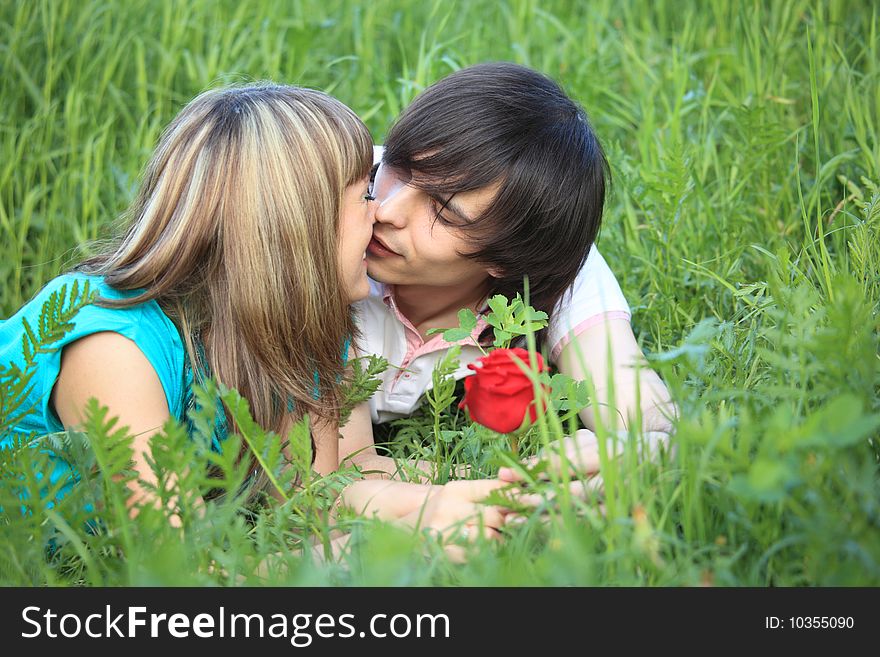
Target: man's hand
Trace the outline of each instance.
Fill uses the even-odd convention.
[[[565,479],[583,479],[583,481],[573,481],[570,485],[571,492],[579,497],[583,497],[593,490],[602,493],[604,483],[600,474],[599,438],[590,429],[580,429],[572,436],[567,436],[562,439],[561,444],[552,444],[546,452],[543,448],[538,454],[523,461],[525,468],[532,469],[540,463],[546,463],[547,467],[541,474],[542,479],[546,479],[553,475]],[[669,434],[655,431],[643,433],[644,445],[651,459],[658,455],[660,447],[668,442]],[[611,437],[605,442],[608,459],[617,458],[623,453],[626,442],[630,438],[624,430]],[[511,483],[519,483],[526,480],[525,470],[517,468],[504,467],[499,469],[498,476],[499,480]]]
[[[580,429],[572,436],[564,437],[561,445],[552,444],[547,452],[543,448],[537,455],[524,460],[523,465],[530,470],[542,462],[548,464],[544,474],[548,476],[553,473],[560,477],[569,478],[595,475],[599,472],[600,464],[598,439],[594,432],[587,429]],[[504,467],[499,470],[498,479],[508,482],[519,482],[524,480],[524,471],[514,468]],[[609,456],[615,456],[622,452],[622,446],[616,440],[608,442]]]

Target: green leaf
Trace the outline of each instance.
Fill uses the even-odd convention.
[[[477,318],[474,312],[469,309],[462,309],[458,311],[459,325],[460,328],[472,331],[476,328],[477,322]]]
[[[753,464],[746,475],[741,474],[733,477],[730,484],[730,489],[736,494],[748,499],[761,502],[776,502],[785,498],[789,489],[800,481],[794,469],[787,461],[766,459],[760,459]]]
[[[803,426],[794,435],[797,447],[825,447],[840,448],[852,446],[866,440],[880,428],[880,414],[864,414],[861,400],[853,395],[847,394],[835,399],[807,419]]]
[[[700,363],[710,349],[710,342],[717,336],[720,331],[717,321],[711,318],[706,318],[699,322],[691,331],[685,339],[682,344],[669,350],[648,355],[649,362],[665,362],[674,361],[684,357]]]
[[[499,329],[495,329],[494,333],[495,337],[494,346],[499,348],[507,343],[511,340],[513,336],[510,332]]]
[[[462,309],[458,311],[459,327],[445,329],[439,328],[435,328],[427,330],[427,335],[433,335],[441,332],[444,340],[451,343],[460,341],[470,337],[477,324],[477,319],[475,314],[470,309]]]
[[[273,487],[285,501],[289,500],[289,492],[284,483],[286,478],[282,476],[282,471],[286,463],[281,448],[279,436],[273,432],[263,430],[253,418],[248,401],[239,394],[237,390],[222,385],[218,386],[222,400],[228,409],[232,421],[237,428],[237,433],[247,445],[249,451],[255,459]],[[310,450],[310,445],[303,445],[302,432],[308,437],[308,415],[304,415],[302,419],[294,425],[288,438],[293,461],[299,458],[310,463],[310,455],[304,455],[300,452]],[[294,440],[293,435],[299,439]]]
[[[496,295],[489,299],[488,304],[493,313],[498,316],[503,316],[507,314],[508,302],[507,297],[500,295]]]
[[[441,430],[440,435],[441,439],[446,443],[450,443],[460,437],[460,431],[445,430]]]
[[[453,343],[468,338],[473,331],[462,328],[451,328],[443,331],[443,339],[448,342]]]
[[[381,383],[379,375],[389,367],[387,359],[371,354],[350,359],[348,373],[340,385],[343,401],[340,416],[339,425],[344,426],[350,417],[351,411],[359,404],[369,399],[375,392]]]
[[[530,307],[529,319],[535,322],[540,322],[548,320],[548,314],[543,311],[537,311]]]
[[[501,328],[503,323],[503,319],[497,314],[493,312],[489,314],[486,318],[487,323],[491,326],[497,329]]]

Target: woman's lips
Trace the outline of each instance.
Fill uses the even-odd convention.
[[[393,251],[380,241],[374,236],[369,243],[367,249],[367,254],[372,255],[379,257],[400,256],[397,252]]]

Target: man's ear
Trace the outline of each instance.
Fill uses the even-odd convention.
[[[500,267],[496,267],[492,266],[492,267],[487,268],[487,272],[491,277],[496,278],[500,278],[504,277],[504,271]]]

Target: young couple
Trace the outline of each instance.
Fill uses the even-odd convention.
[[[610,270],[593,245],[600,225],[607,175],[605,157],[583,111],[550,79],[516,64],[484,64],[457,71],[423,92],[389,132],[377,171],[373,171],[373,145],[367,129],[350,109],[320,91],[268,84],[208,91],[189,103],[166,129],[147,167],[139,193],[127,213],[128,228],[112,246],[51,282],[14,316],[0,324],[0,362],[22,363],[22,318],[34,324],[43,302],[63,284],[88,280],[99,293],[98,301],[83,308],[56,353],[38,355],[37,374],[28,401],[33,409],[14,430],[44,434],[80,425],[88,399],[95,397],[135,435],[135,467],[142,481],[154,479],[146,458],[150,439],[170,417],[184,421],[193,382],[208,375],[242,393],[261,426],[283,434],[306,412],[311,416],[315,472],[330,473],[348,459],[368,470],[395,474],[395,463],[374,451],[371,423],[411,413],[429,384],[432,367],[450,345],[427,330],[455,326],[459,308],[482,312],[487,298],[496,293],[514,296],[529,275],[531,304],[551,316],[543,340],[559,370],[578,379],[593,378],[606,422],[620,417],[619,429],[641,416],[644,430],[662,439],[670,431],[673,408],[664,384],[645,364],[629,325],[629,309]],[[479,503],[493,490],[517,479],[515,471],[503,468],[497,480],[459,481],[442,486],[380,479],[357,480],[342,492],[340,502],[359,513],[444,531],[462,522],[497,538],[506,510]],[[383,354],[391,364],[374,399],[354,411],[338,439],[339,383],[349,357],[367,353]],[[599,467],[594,434],[587,429],[568,439],[565,450],[578,473],[591,476]],[[66,463],[57,459],[49,480],[77,479]],[[480,351],[463,341],[461,377]],[[137,483],[132,504],[149,496]],[[591,411],[583,411],[585,426],[595,427]],[[612,379],[617,399],[608,398],[608,380]],[[220,426],[215,437],[221,445],[227,431]]]

